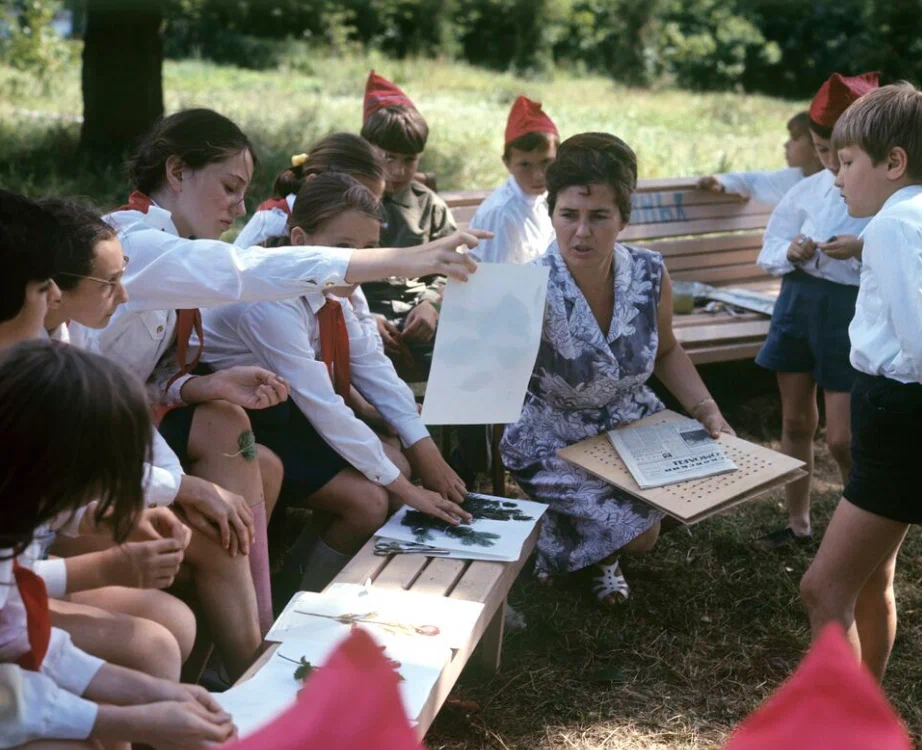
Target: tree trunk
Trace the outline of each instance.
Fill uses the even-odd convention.
[[[113,0],[88,0],[82,70],[84,117],[81,135],[81,149],[95,152],[122,153],[134,146],[137,141],[163,113],[162,67],[163,51],[160,32],[162,17],[156,3],[134,0],[130,3]]]

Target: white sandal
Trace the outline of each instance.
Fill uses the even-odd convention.
[[[598,574],[593,578],[592,589],[598,600],[604,603],[620,604],[625,602],[629,595],[629,586],[620,569],[620,560],[610,564],[596,564]],[[615,600],[609,599],[614,594]]]

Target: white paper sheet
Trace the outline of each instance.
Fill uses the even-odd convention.
[[[521,414],[527,387],[537,355],[542,330],[549,269],[541,266],[502,264],[482,264],[466,283],[449,280],[445,290],[422,414],[423,421],[429,425],[506,424],[515,422]]]
[[[251,734],[270,722],[294,703],[302,684],[294,678],[295,665],[288,662],[276,653],[252,678],[221,693],[213,693],[214,697],[225,710],[232,715],[241,738]]]
[[[455,527],[414,510],[406,506],[393,515],[377,533],[381,537],[426,544],[460,553],[475,552],[478,559],[491,559],[501,561],[514,561],[519,559],[524,543],[547,508],[546,504],[503,498],[471,493],[463,507],[474,515],[473,522]]]
[[[458,648],[465,644],[483,609],[484,604],[400,590],[369,588],[353,584],[333,584],[324,593],[302,592],[294,596],[265,638],[269,641],[287,641],[293,637],[327,643],[335,642],[348,634],[354,621],[369,631],[380,642],[386,644],[401,643]],[[348,615],[360,616],[358,620],[350,619]]]

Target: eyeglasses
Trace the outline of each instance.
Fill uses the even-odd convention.
[[[102,285],[106,287],[103,293],[106,297],[110,297],[114,292],[117,287],[121,285],[121,275],[125,270],[129,261],[129,256],[123,256],[123,266],[120,272],[119,278],[113,281],[102,279],[96,277],[66,272],[58,272],[56,275],[89,280]]]

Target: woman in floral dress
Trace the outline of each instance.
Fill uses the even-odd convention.
[[[732,431],[673,332],[671,283],[660,253],[617,243],[618,234],[628,222],[637,171],[635,154],[625,142],[610,134],[584,133],[564,141],[548,174],[549,204],[556,237],[545,255],[531,262],[549,267],[550,272],[542,341],[520,420],[508,428],[501,445],[503,459],[516,481],[531,498],[549,504],[538,543],[536,570],[541,579],[595,565],[597,570],[593,588],[599,600],[612,605],[628,597],[628,586],[620,571],[619,554],[649,551],[657,540],[662,513],[558,457],[557,450],[660,411],[665,407],[646,383],[654,373],[684,407],[714,435]]]

